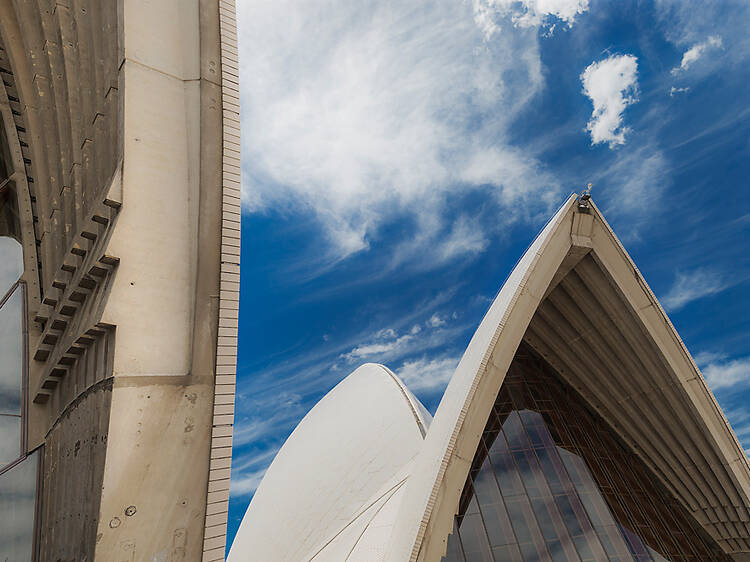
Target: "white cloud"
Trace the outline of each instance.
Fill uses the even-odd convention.
[[[275,455],[279,452],[280,446],[275,446],[262,451],[252,450],[234,454],[230,487],[230,493],[233,498],[242,497],[252,494],[256,490]]]
[[[465,216],[461,216],[455,222],[449,234],[440,244],[438,258],[442,261],[449,261],[460,256],[470,257],[482,253],[489,243],[484,234],[482,227],[478,224]]]
[[[436,313],[434,313],[427,322],[427,324],[431,327],[438,327],[442,326],[446,324],[446,321],[442,318]]]
[[[661,300],[666,310],[671,311],[678,310],[690,302],[719,292],[725,289],[728,285],[721,275],[715,272],[703,269],[699,269],[689,273],[677,273],[675,281],[672,287]]]
[[[726,359],[726,354],[721,352],[709,351],[703,351],[693,356],[695,362],[699,367],[703,368],[709,364],[718,362],[722,360]]]
[[[671,73],[675,75],[686,70],[709,50],[718,49],[722,48],[722,39],[718,36],[711,36],[705,41],[694,45],[683,54],[681,61],[680,66],[672,69]]]
[[[606,59],[590,64],[580,76],[583,86],[584,93],[593,101],[593,114],[587,125],[587,130],[591,133],[592,144],[607,142],[610,148],[625,143],[625,136],[629,129],[622,126],[623,113],[627,106],[637,102],[637,58],[632,55],[612,55]]]
[[[480,190],[504,205],[524,199],[541,208],[560,187],[533,156],[510,144],[511,124],[544,85],[537,32],[520,25],[543,13],[556,14],[566,22],[572,22],[570,12],[561,5],[545,11],[541,3],[527,3],[534,17],[488,42],[475,22],[471,5],[456,0],[422,5],[408,0],[363,5],[339,0],[300,3],[287,0],[239,4],[242,113],[245,211],[258,212],[269,208],[302,210],[316,215],[338,258],[366,249],[384,222],[399,214],[416,218],[421,244],[413,253],[433,247],[445,260],[485,248],[482,236],[470,238],[463,222],[444,228],[455,221],[445,203],[448,194]],[[454,238],[441,246],[441,237]]]
[[[245,415],[237,415],[233,435],[233,444],[237,447],[254,443],[284,432],[300,415],[305,413],[305,409],[302,403],[302,396],[288,391],[274,392],[273,408],[269,411],[263,406],[267,406],[255,398],[248,398],[244,393],[238,396],[238,410],[249,413]]]
[[[714,390],[726,388],[740,385],[743,386],[750,384],[750,357],[746,357],[727,361],[723,361],[711,362],[702,369],[703,374],[710,387]]]
[[[546,26],[551,34],[556,24],[555,20],[559,20],[571,27],[576,17],[588,10],[589,2],[586,0],[474,0],[473,4],[475,21],[485,35],[488,40],[502,28],[497,20],[509,18],[515,27],[535,27]]]
[[[356,347],[341,357],[348,360],[365,359],[377,356],[389,355],[407,348],[408,344],[413,340],[415,336],[411,334],[406,334],[397,338],[388,340],[381,342],[372,343]]]
[[[724,65],[724,71],[737,72],[726,67],[727,63],[732,66],[745,65],[750,57],[750,35],[747,31],[747,23],[750,19],[750,3],[745,0],[691,2],[683,0],[655,0],[656,22],[664,33],[666,39],[685,52],[697,45],[708,42],[708,48],[702,54],[701,63],[689,72],[703,76],[716,71]],[[720,39],[716,35],[717,31],[721,32],[721,45],[727,47],[720,56],[708,56],[707,51],[719,48],[715,45],[711,45],[708,38]]]
[[[620,234],[624,241],[639,240],[639,230],[660,207],[659,203],[664,193],[672,183],[672,167],[670,161],[656,143],[632,144],[614,152],[614,160],[599,168],[592,177],[595,198],[601,189],[608,192],[608,198],[605,214],[617,219],[626,221],[626,226]]]
[[[457,320],[457,315],[452,316],[435,312],[422,324],[424,328],[416,324],[410,327],[381,329],[371,335],[363,335],[359,341],[367,342],[353,347],[348,351],[339,355],[338,359],[343,360],[348,364],[366,361],[377,362],[387,364],[410,358],[429,350],[445,348],[467,326],[458,326],[448,319]]]
[[[232,498],[238,498],[247,496],[255,492],[261,481],[267,469],[267,466],[263,468],[249,473],[239,474],[232,474],[230,485],[230,493]]]
[[[450,379],[458,363],[459,358],[453,357],[434,359],[430,360],[424,357],[419,359],[405,362],[396,372],[403,382],[412,392],[431,393],[442,391],[445,387]]]
[[[233,445],[235,449],[232,471],[231,493],[233,498],[249,496],[255,491],[273,457],[302,418],[318,401],[359,363],[370,361],[399,365],[412,358],[435,352],[440,357],[452,351],[456,344],[470,327],[450,321],[458,318],[444,313],[435,313],[438,309],[444,307],[450,293],[444,293],[426,301],[418,303],[401,318],[395,318],[389,327],[365,330],[350,334],[347,340],[326,346],[317,346],[308,352],[293,353],[291,359],[275,361],[263,369],[253,372],[241,368],[238,379],[237,410]],[[435,377],[439,361],[433,365],[428,373],[429,377]],[[416,389],[426,388],[426,378]]]
[[[669,93],[670,97],[672,97],[677,93],[686,93],[691,89],[688,87],[679,87],[672,86],[670,89]]]

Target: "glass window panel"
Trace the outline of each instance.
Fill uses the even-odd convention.
[[[486,458],[481,469],[474,479],[474,489],[479,501],[479,505],[494,504],[501,503],[501,495],[495,480],[493,469],[488,458]]]
[[[508,497],[525,493],[522,483],[511,454],[502,433],[501,433],[495,441],[490,451],[490,458],[495,471],[495,475],[503,496]]]
[[[493,547],[493,554],[496,562],[522,562],[523,560],[521,553],[517,545],[508,545],[504,546]]]
[[[34,540],[34,525],[38,459],[36,451],[30,455],[23,461],[0,476],[0,543],[0,560],[24,562],[31,560]]]
[[[534,550],[540,558],[546,560],[549,558],[546,551],[545,542],[535,518],[529,500],[523,496],[519,496],[508,500],[507,507],[516,536],[520,543],[528,543],[534,545]],[[524,558],[526,561],[526,552],[532,552],[521,544],[521,549],[524,554]]]
[[[552,494],[555,495],[569,491],[572,491],[572,487],[567,481],[561,464],[558,460],[557,455],[554,449],[545,448],[535,450],[544,476]]]
[[[526,428],[529,439],[533,448],[541,448],[546,446],[550,443],[546,438],[546,434],[548,433],[545,428],[534,425],[527,425]]]
[[[530,448],[530,445],[520,419],[518,412],[512,412],[507,418],[503,424],[503,430],[511,450],[522,450]]]
[[[691,518],[685,509],[656,481],[640,459],[629,450],[605,422],[589,409],[581,397],[563,382],[549,366],[523,343],[512,364],[488,421],[460,501],[459,534],[462,542],[466,536],[473,554],[465,550],[466,562],[485,559],[494,554],[496,560],[593,560],[629,561],[636,560],[728,560],[716,544]]]
[[[466,511],[466,515],[479,513],[479,509],[476,497],[476,493],[475,492],[472,496],[471,500]]]
[[[574,538],[575,545],[580,557],[582,561],[586,561],[595,560],[592,550],[585,536],[580,536]]]
[[[7,414],[20,415],[23,367],[23,326],[22,322],[23,304],[23,292],[22,287],[18,286],[13,293],[5,302],[0,309],[0,414]]]
[[[648,558],[648,553],[646,545],[643,542],[637,535],[624,526],[620,526],[620,530],[627,540],[631,550],[636,557],[637,558],[644,557]]]
[[[519,545],[522,553],[522,557],[525,562],[537,562],[550,560],[545,548],[540,550],[538,546],[532,543],[524,543]]]
[[[543,536],[547,541],[556,540],[558,537],[558,533],[555,527],[550,511],[554,509],[554,506],[544,499],[532,499],[532,507]]]
[[[527,428],[531,426],[540,426],[544,427],[544,421],[542,416],[540,413],[530,410],[521,410],[519,413],[523,423]]]
[[[489,541],[492,547],[516,543],[516,541],[510,521],[509,517],[506,511],[504,504],[496,504],[488,506],[482,507],[482,513],[488,534]]]
[[[477,562],[482,561],[492,562],[493,560],[486,532],[479,513],[474,513],[464,517],[459,530],[461,541],[467,561]]]
[[[0,415],[0,469],[10,463],[18,459],[21,455],[21,427],[22,420],[20,416]]]
[[[512,453],[520,474],[528,496],[532,498],[541,497],[543,491],[535,475],[536,459],[531,449],[524,451],[517,451]]]
[[[547,547],[553,562],[567,562],[570,560],[576,560],[576,558],[570,558],[566,552],[562,544],[559,540],[547,541]]]
[[[466,562],[460,542],[459,534],[456,522],[454,520],[454,525],[453,532],[449,535],[447,543],[446,555],[444,559],[450,562]]]
[[[20,243],[13,238],[8,236],[0,235],[0,299],[4,296],[15,282],[20,278],[24,268],[22,247]]]
[[[599,532],[599,539],[608,557],[611,559],[623,557],[627,557],[627,550],[623,551],[616,547],[608,528],[602,528]]]
[[[508,500],[506,505],[512,522],[517,539],[520,543],[532,542],[532,535],[522,504],[526,504],[528,500],[522,497],[516,497]]]
[[[555,498],[559,510],[571,535],[575,536],[583,534],[583,531],[577,518],[569,497],[566,495],[560,495]]]

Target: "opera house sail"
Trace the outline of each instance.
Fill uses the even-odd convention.
[[[224,560],[234,404],[240,253],[239,90],[235,8],[233,0],[78,0],[72,1],[0,0],[0,560],[9,562],[178,561]]]
[[[303,419],[280,450],[255,493],[231,549],[229,561],[270,560],[429,562],[600,560],[625,561],[750,560],[750,467],[745,453],[673,325],[595,204],[589,198],[571,196],[541,231],[506,280],[470,342],[432,418],[392,371],[381,365],[364,364],[336,386]]]

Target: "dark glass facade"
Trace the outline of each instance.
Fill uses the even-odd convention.
[[[34,559],[35,525],[37,504],[38,474],[40,459],[39,449],[27,453],[25,397],[27,384],[26,312],[26,286],[22,279],[24,264],[20,221],[14,181],[8,175],[9,150],[5,139],[3,122],[0,117],[0,561],[25,562]]]
[[[587,407],[580,395],[562,381],[555,371],[523,343],[510,368],[487,423],[462,494],[445,558],[446,562],[503,561],[582,561],[595,560],[628,561],[689,561],[730,560],[691,518],[684,508],[661,487],[641,460],[622,444],[608,425]]]

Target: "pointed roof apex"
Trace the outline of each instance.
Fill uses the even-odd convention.
[[[750,553],[750,465],[738,441],[701,374],[659,302],[586,190],[581,194],[572,194],[537,236],[505,282],[471,340],[445,392],[407,484],[386,560],[440,560],[452,526],[455,510],[484,426],[508,369],[522,340],[544,358],[598,413],[727,553]]]

